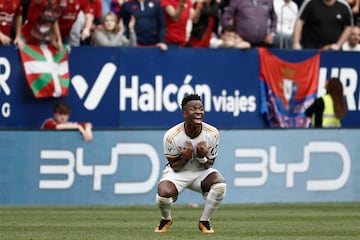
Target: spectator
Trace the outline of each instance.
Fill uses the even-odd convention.
[[[312,126],[316,128],[322,128],[341,127],[341,119],[345,116],[346,112],[345,100],[343,93],[343,86],[341,82],[338,78],[332,78],[327,81],[325,86],[326,90],[326,95],[316,99],[314,103],[310,107],[305,110],[305,115],[312,118]]]
[[[294,30],[293,41],[293,49],[299,50],[300,49],[314,49],[335,50],[339,50],[348,37],[351,31],[351,27],[353,24],[353,19],[351,10],[348,4],[341,0],[306,0],[302,5],[299,11],[299,16],[296,21]]]
[[[213,33],[217,34],[217,30],[219,23],[220,0],[205,0],[203,1],[196,1],[194,5],[195,9],[200,9],[200,15],[199,20],[195,23],[193,25],[189,41],[189,46],[194,47],[209,47],[212,34]]]
[[[91,123],[87,122],[86,123],[80,122],[70,122],[69,120],[71,112],[71,109],[69,105],[63,102],[60,102],[55,105],[54,109],[53,118],[49,118],[44,121],[41,127],[43,129],[71,130],[70,129],[78,130],[85,141],[89,142],[93,140],[92,125]]]
[[[351,32],[347,41],[343,44],[342,49],[342,50],[347,51],[360,51],[360,42],[359,44],[360,38],[360,27],[358,26],[353,26],[351,30]]]
[[[246,41],[250,42],[251,46],[254,47],[262,46],[267,47],[272,47],[276,30],[277,18],[273,5],[273,0],[246,0],[248,1],[240,0],[230,0],[229,5],[224,8],[224,12],[222,16],[222,25],[225,26],[230,25],[235,26],[237,34]]]
[[[129,30],[129,39],[120,31],[117,16],[113,12],[109,12],[109,13],[105,15],[103,19],[103,23],[96,31],[94,35],[93,44],[95,46],[136,46],[136,34],[134,29],[136,20],[134,16],[132,16],[128,26]]]
[[[126,2],[121,6],[121,14],[125,26],[126,34],[128,35],[129,30],[127,27],[132,16],[134,16],[136,20],[135,30],[137,39],[137,46],[156,46],[163,50],[167,50],[167,46],[165,42],[166,27],[165,24],[165,17],[164,12],[160,4],[159,0],[135,0]]]
[[[21,1],[19,0],[10,1],[6,0],[0,0],[0,45],[9,45],[13,43],[13,41],[12,30],[13,26],[21,26],[22,17],[22,8]],[[20,24],[15,22],[20,21]]]
[[[186,46],[187,40],[187,27],[188,21],[192,21],[194,24],[198,21],[200,14],[200,9],[193,9],[193,5],[191,0],[161,0],[161,4],[164,9],[166,18],[166,36],[165,41],[169,46],[176,47],[182,47]]]
[[[83,40],[90,36],[90,33],[94,17],[93,12],[89,0],[66,0],[66,7],[64,8],[62,16],[59,19],[59,24],[62,38],[64,43],[77,46],[79,44],[79,40],[75,40],[79,35],[81,40]],[[73,27],[78,35],[74,35],[76,32],[71,32]],[[82,13],[85,19],[81,19]],[[84,26],[80,26],[82,21]],[[81,30],[81,34],[77,31]]]
[[[232,26],[226,26],[222,28],[221,37],[220,39],[216,38],[211,39],[210,43],[210,47],[213,48],[233,48],[246,49],[251,47],[250,43],[248,42],[243,40],[236,32],[235,28]]]
[[[292,0],[274,0],[274,6],[275,12],[277,16],[277,24],[274,42],[274,47],[284,49],[292,49],[292,37],[294,29],[295,22],[297,18],[298,11],[298,7],[296,3]]]
[[[60,51],[62,51],[63,47],[58,21],[58,19],[62,13],[63,9],[65,6],[64,2],[59,0],[33,0],[30,4],[26,20],[22,27],[18,26],[16,36],[14,42],[19,48],[23,48],[25,43],[32,44],[51,44]],[[21,24],[22,20],[17,23]]]

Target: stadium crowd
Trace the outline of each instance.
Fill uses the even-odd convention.
[[[66,44],[73,46],[107,46],[158,47],[165,52],[169,47],[238,48],[242,49],[261,46],[270,48],[299,49],[350,50],[358,51],[360,35],[358,19],[360,0],[203,0],[10,0],[0,0],[0,45],[8,45],[15,44],[21,47],[25,44],[51,44],[60,49]]]

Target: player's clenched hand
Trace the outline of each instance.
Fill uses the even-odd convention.
[[[183,146],[180,146],[178,147],[179,151],[179,156],[176,158],[168,158],[169,163],[172,169],[176,172],[180,171],[192,157],[193,153],[193,147],[190,141],[186,141]]]
[[[197,146],[197,155],[200,159],[201,158],[205,157],[208,152],[208,148],[209,149],[205,141],[202,141],[198,143]]]
[[[192,158],[193,151],[193,147],[190,141],[187,141],[185,142],[183,147],[180,147],[180,149],[181,155],[183,160],[188,161]]]

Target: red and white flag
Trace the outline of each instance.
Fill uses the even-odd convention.
[[[261,112],[266,118],[270,127],[283,128],[307,128],[310,120],[304,114],[306,107],[310,105],[316,98],[317,89],[320,64],[320,54],[319,52],[305,60],[298,62],[291,62],[279,58],[268,49],[264,48],[259,48],[260,64],[260,80]]]
[[[57,98],[66,96],[68,93],[68,89],[70,82],[70,76],[68,62],[68,50],[65,45],[62,52],[58,52],[52,45],[26,45],[20,50],[20,54],[25,74],[29,85],[36,98],[54,97]]]

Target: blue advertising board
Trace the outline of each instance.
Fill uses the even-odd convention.
[[[71,78],[68,96],[63,99],[49,98],[35,99],[26,81],[18,51],[13,47],[0,46],[0,126],[14,128],[39,128],[45,118],[52,117],[54,103],[63,100],[70,104],[73,110],[71,119],[75,121],[91,121],[95,128],[148,129],[166,128],[175,123],[181,114],[180,105],[183,95],[196,91],[203,97],[207,120],[222,129],[251,128],[265,128],[266,124],[260,113],[259,78],[259,55],[257,49],[242,50],[226,49],[195,49],[189,48],[173,49],[163,52],[156,48],[126,48],[72,47],[69,57],[69,67]],[[321,66],[319,78],[319,93],[323,92],[323,84],[327,77],[338,75],[346,85],[345,92],[349,111],[342,123],[344,127],[360,127],[358,73],[360,69],[358,63],[360,59],[359,53],[331,52],[321,52]],[[295,51],[273,50],[274,54],[289,61],[300,61],[314,55],[317,51]]]
[[[2,130],[0,134],[0,205],[122,205],[155,204],[157,184],[167,160],[163,157],[162,138],[165,131],[153,130],[138,130],[94,131],[94,140],[90,143],[83,142],[80,135],[77,131],[18,131]],[[268,130],[220,130],[219,154],[213,166],[225,176],[227,183],[227,190],[224,202],[229,204],[244,203],[291,202],[360,201],[360,174],[358,139],[360,130],[340,129],[304,129]],[[186,190],[179,197],[177,203],[183,204],[192,203],[203,203],[202,195]]]

